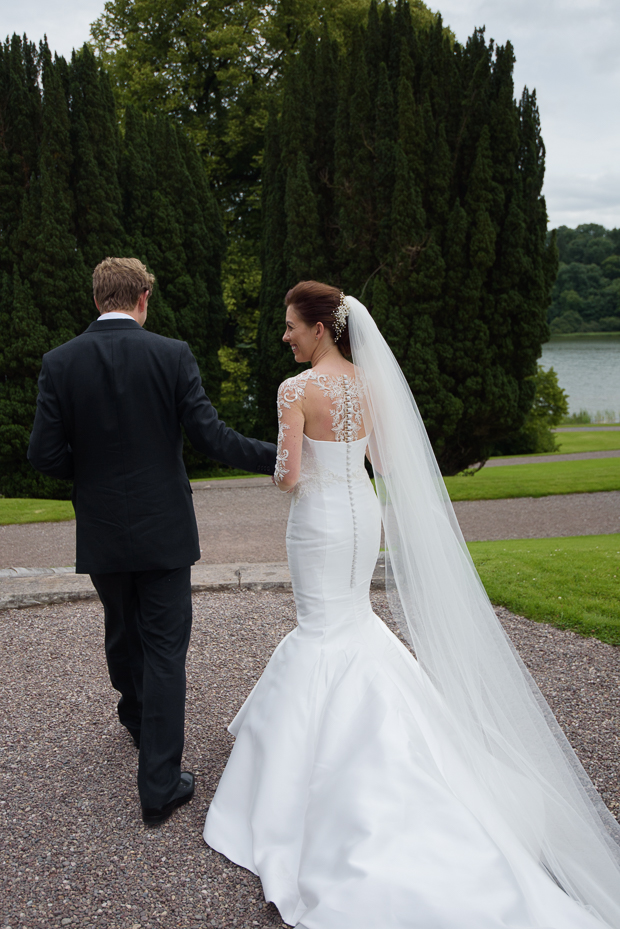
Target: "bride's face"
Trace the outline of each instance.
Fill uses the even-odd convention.
[[[317,339],[316,326],[308,326],[296,313],[292,304],[287,308],[286,315],[286,329],[283,337],[283,341],[291,346],[296,361],[300,363],[310,361],[313,353],[317,346]]]

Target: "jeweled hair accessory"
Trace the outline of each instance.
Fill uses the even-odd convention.
[[[334,341],[337,342],[345,328],[347,324],[347,318],[349,314],[349,308],[344,293],[341,291],[339,306],[333,311],[334,323]]]

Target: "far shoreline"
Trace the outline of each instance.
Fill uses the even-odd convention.
[[[550,340],[542,344],[548,344],[555,341],[578,340],[586,340],[600,338],[613,340],[614,339],[620,339],[620,332],[587,332],[565,333],[554,333],[551,333]]]

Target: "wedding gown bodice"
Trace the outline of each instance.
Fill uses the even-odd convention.
[[[292,496],[287,532],[287,550],[299,625],[279,644],[256,686],[229,727],[237,739],[208,814],[203,835],[210,846],[261,877],[266,899],[275,902],[286,924],[307,929],[602,929],[599,921],[567,896],[528,852],[470,773],[461,735],[433,685],[415,659],[372,611],[368,594],[382,536],[379,504],[363,463],[368,440],[363,434],[363,384],[317,380],[310,371],[284,383],[278,403],[293,404],[305,390],[318,388],[331,402],[333,441],[319,441],[303,436],[300,476]],[[281,428],[277,472],[281,477],[291,465]]]
[[[346,442],[313,440],[304,434],[302,449],[300,478],[292,494],[296,501],[309,493],[324,490],[329,484],[336,483],[344,484],[355,481],[365,481],[367,474],[364,463],[367,442],[367,438]]]

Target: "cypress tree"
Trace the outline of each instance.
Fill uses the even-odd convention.
[[[464,47],[447,39],[440,16],[429,25],[413,25],[409,3],[399,0],[396,6],[370,7],[368,26],[338,59],[332,86],[339,98],[330,133],[322,129],[322,138],[333,139],[333,162],[324,146],[317,160],[317,102],[312,100],[310,123],[316,130],[300,132],[300,84],[284,87],[281,122],[270,124],[269,139],[283,138],[280,146],[268,142],[263,171],[264,285],[261,297],[261,355],[266,346],[258,387],[261,405],[271,407],[286,362],[279,341],[283,316],[281,302],[293,271],[307,277],[320,255],[326,267],[322,277],[365,301],[396,355],[413,390],[444,472],[453,474],[486,458],[499,438],[519,432],[532,401],[531,378],[546,332],[544,318],[556,267],[554,247],[545,243],[546,215],[541,191],[545,159],[535,98],[526,90],[518,106],[513,99],[513,50],[485,42],[483,30],[476,30]],[[326,38],[318,35],[311,54],[307,39],[304,54],[309,76],[304,85],[314,88]],[[273,437],[275,418],[270,413],[264,417],[264,435]],[[286,248],[276,230],[287,229]],[[321,75],[321,95],[331,100]],[[324,167],[333,163],[333,177]]]
[[[139,256],[154,272],[159,282],[149,306],[148,328],[188,341],[196,356],[210,397],[218,400],[221,377],[218,353],[225,314],[220,279],[223,238],[218,209],[197,151],[180,129],[167,119],[150,120],[128,108],[121,138],[109,81],[88,47],[74,54],[69,65],[61,58],[53,59],[45,42],[36,47],[16,36],[0,47],[0,120],[4,145],[0,149],[0,322],[4,335],[0,351],[0,493],[7,495],[67,496],[70,485],[38,476],[26,461],[26,450],[34,416],[41,354],[82,332],[95,316],[91,287],[92,267],[108,254]],[[187,456],[187,464],[204,466],[204,460]]]
[[[177,197],[181,195],[181,188],[184,172],[173,127],[165,120],[160,117],[146,118],[146,122],[148,145],[152,154],[153,175],[155,186],[151,193],[150,208],[146,213],[144,235],[148,237],[148,260],[158,279],[158,290],[174,321],[174,337],[180,337],[180,320],[174,311],[189,295],[188,290],[191,285],[186,272],[187,265],[183,237],[183,221],[181,205]],[[172,176],[167,175],[170,167],[174,171]]]
[[[0,484],[3,494],[17,497],[46,496],[66,498],[70,495],[71,486],[69,482],[45,478],[30,467],[25,457],[29,440],[37,394],[37,382],[43,353],[49,349],[49,331],[43,324],[29,284],[21,280],[18,270],[15,266],[12,277],[4,273],[0,298],[0,324],[3,333],[2,346],[0,350],[0,379],[3,383],[0,399]]]
[[[515,355],[522,353],[519,371],[525,379],[537,373],[533,351],[538,355],[537,346],[548,339],[549,332],[546,320],[546,312],[551,300],[551,289],[557,275],[558,261],[554,238],[547,245],[546,238],[547,217],[545,200],[541,195],[545,163],[545,151],[540,132],[540,122],[535,92],[531,93],[525,88],[520,102],[519,111],[521,126],[519,156],[521,201],[524,223],[523,251],[525,258],[525,273],[521,275],[518,290],[522,298],[524,310],[514,322]],[[525,389],[532,392],[532,382],[528,380]]]
[[[377,247],[380,254],[389,251],[391,227],[390,220],[391,206],[390,193],[393,189],[396,158],[394,100],[386,64],[382,60],[380,64],[377,84],[375,130],[374,136],[376,204],[378,231]]]
[[[282,130],[281,134],[282,158],[287,168],[292,164],[298,152],[313,147],[314,141],[313,132],[316,115],[314,103],[313,89],[310,82],[309,67],[313,66],[309,59],[313,57],[312,50],[306,41],[299,55],[291,65],[286,77],[281,120]]]
[[[463,389],[463,369],[469,363],[470,349],[468,341],[470,334],[470,321],[467,317],[467,302],[469,267],[467,256],[467,248],[469,225],[467,214],[457,199],[453,204],[445,231],[443,253],[446,269],[441,310],[435,324],[437,357],[442,372],[443,400],[441,414],[435,418],[434,427],[429,433],[440,462],[445,462],[451,454],[458,428],[467,414],[468,391]],[[475,443],[473,436],[461,435],[459,439],[466,442],[463,451],[464,457],[473,462]]]
[[[334,159],[335,131],[338,103],[338,47],[336,42],[331,39],[325,25],[316,54],[316,72],[313,86],[315,119],[313,155],[310,166],[310,176],[316,179],[314,190],[317,195],[315,201],[318,210],[322,237],[327,249],[333,247],[335,240],[333,225],[335,164]]]
[[[165,336],[187,340],[195,354],[207,393],[215,403],[219,397],[221,371],[217,353],[219,348],[225,315],[220,282],[221,262],[224,243],[219,213],[196,149],[177,126],[164,117],[147,117],[128,107],[125,118],[121,175],[124,226],[129,237],[129,249],[149,266],[157,278],[158,284],[149,304],[148,328]]]
[[[183,157],[187,182],[183,200],[184,215],[185,251],[189,270],[193,280],[193,300],[187,309],[189,324],[184,336],[191,344],[201,367],[205,388],[210,397],[219,400],[222,375],[218,354],[226,319],[226,311],[222,293],[221,272],[225,243],[220,212],[197,149],[180,128],[176,127],[180,153]]]
[[[425,161],[424,155],[427,150],[426,127],[420,107],[416,103],[412,81],[413,77],[413,65],[407,50],[403,47],[401,73],[398,83],[398,137],[400,145],[407,162],[413,180],[418,188],[422,189],[424,183]]]
[[[308,178],[308,162],[304,154],[299,152],[295,162],[288,168],[285,197],[286,226],[287,232],[284,248],[284,254],[287,270],[287,279],[293,284],[302,279],[319,279],[325,276],[327,270],[325,261],[322,255],[323,248],[319,225],[319,218],[315,196]]]
[[[380,62],[384,63],[382,29],[376,0],[372,0],[369,9],[367,27],[365,33],[365,50],[369,76],[369,88],[372,99],[376,99],[378,94],[379,74]]]
[[[80,52],[73,52],[69,74],[72,147],[75,155],[72,173],[72,187],[75,203],[75,221],[76,237],[88,268],[94,268],[105,256],[123,254],[126,239],[121,220],[121,193],[118,174],[119,136],[114,102],[108,78],[100,69],[90,49],[85,45]]]
[[[258,416],[257,421],[259,434],[273,437],[277,429],[277,420],[273,389],[289,374],[290,357],[283,352],[281,340],[284,329],[284,314],[283,301],[287,290],[284,251],[287,227],[285,205],[286,181],[282,156],[281,126],[272,108],[266,132],[262,174],[262,203],[263,229],[261,263],[263,268],[260,297],[260,313],[257,337],[257,353],[254,372],[256,387]]]
[[[21,218],[23,198],[29,187],[32,175],[36,171],[41,132],[41,97],[39,87],[39,70],[35,45],[15,35],[0,47],[0,117],[2,129],[3,143],[0,147],[0,211],[2,218],[0,225],[0,268],[11,276],[17,252],[15,239]]]
[[[73,201],[70,180],[73,157],[70,135],[69,109],[60,67],[54,65],[48,47],[42,49],[42,80],[43,86],[41,152],[36,180],[31,183],[18,236],[20,240],[20,269],[23,279],[30,282],[34,298],[41,311],[43,323],[51,333],[51,346],[58,345],[77,334],[92,320],[90,277],[75,238],[72,211]]]
[[[152,197],[155,187],[155,178],[151,151],[147,134],[145,117],[132,106],[127,106],[125,113],[124,128],[121,158],[121,187],[122,191],[124,227],[131,240],[131,244],[139,256],[146,254],[146,243],[148,239],[148,227],[145,221],[145,212],[150,210]]]
[[[370,96],[368,73],[362,38],[358,35],[353,45],[348,82],[344,80],[339,104],[341,131],[346,132],[346,144],[337,139],[335,166],[336,197],[335,204],[339,236],[337,249],[341,271],[342,286],[349,291],[356,282],[366,280],[373,271],[372,240],[376,215],[376,204],[374,196],[374,166],[371,148],[375,120]]]

